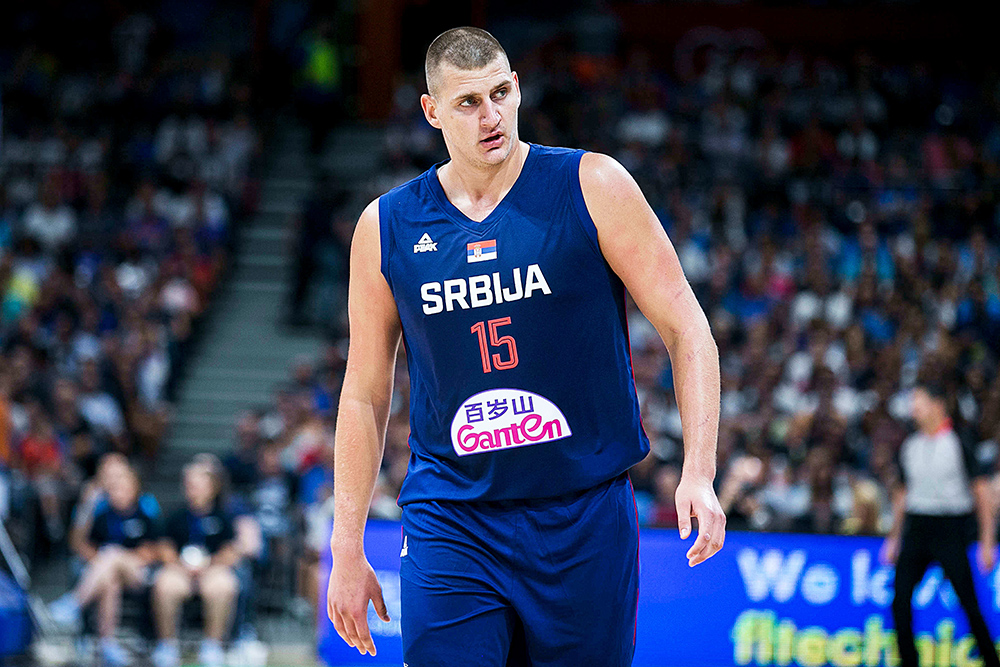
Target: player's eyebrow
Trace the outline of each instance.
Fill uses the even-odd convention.
[[[459,102],[467,99],[480,97],[478,92],[464,92],[458,94],[453,98],[453,102]],[[489,94],[491,94],[502,88],[508,88],[512,86],[512,79],[504,79],[504,80],[492,87]]]

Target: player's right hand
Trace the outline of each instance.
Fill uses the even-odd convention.
[[[389,618],[380,585],[372,567],[363,554],[356,556],[345,556],[335,554],[328,589],[328,615],[338,634],[351,646],[357,648],[362,655],[369,653],[374,657],[376,650],[367,621],[369,599],[373,604],[377,614],[384,621],[389,622]]]

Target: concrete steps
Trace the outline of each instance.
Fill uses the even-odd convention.
[[[293,222],[305,198],[313,191],[314,180],[308,169],[307,132],[293,123],[284,123],[265,149],[270,158],[264,178],[259,209],[240,231],[229,277],[217,296],[197,350],[188,365],[179,392],[165,444],[150,483],[152,489],[177,498],[179,491],[179,474],[184,463],[197,453],[209,452],[224,456],[232,447],[236,420],[243,410],[273,404],[276,387],[290,379],[291,366],[300,355],[316,359],[324,342],[319,336],[291,332],[282,325],[286,300],[294,277],[295,252]]]

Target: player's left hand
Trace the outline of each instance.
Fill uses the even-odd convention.
[[[701,480],[682,475],[675,494],[675,500],[678,516],[678,525],[681,538],[686,539],[691,533],[692,517],[698,518],[698,537],[686,555],[691,567],[707,560],[722,548],[725,538],[726,518],[713,488],[711,480]]]

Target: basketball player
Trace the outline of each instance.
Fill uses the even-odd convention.
[[[332,570],[327,611],[340,637],[363,653],[376,654],[366,618],[369,599],[382,620],[389,620],[379,585],[362,549],[363,530],[382,455],[397,347],[402,336],[410,374],[410,461],[398,502],[402,506],[401,623],[404,662],[412,667],[439,665],[619,666],[632,664],[638,579],[637,516],[627,470],[650,450],[641,425],[626,331],[625,287],[659,332],[670,353],[685,445],[684,473],[676,494],[681,536],[687,539],[695,516],[700,534],[686,555],[691,566],[704,562],[724,545],[725,518],[713,490],[719,408],[718,353],[705,316],[686,281],[671,244],[633,179],[616,161],[603,155],[527,144],[518,138],[519,81],[499,43],[485,30],[458,27],[441,34],[429,47],[425,63],[428,91],[420,100],[427,121],[442,132],[450,159],[372,202],[362,214],[353,240],[349,300],[351,341],[338,418]]]

